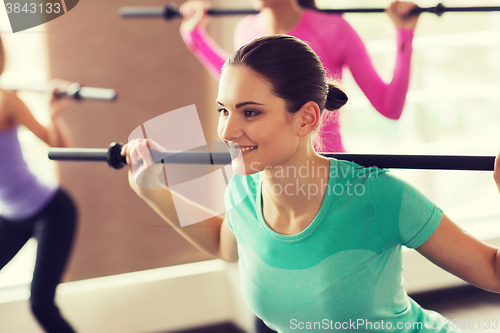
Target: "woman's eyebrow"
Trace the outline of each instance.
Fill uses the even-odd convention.
[[[248,105],[264,105],[264,104],[251,101],[247,101],[245,102],[244,102],[236,104],[236,108],[238,108]],[[224,106],[224,104],[218,101],[215,102],[221,106]]]

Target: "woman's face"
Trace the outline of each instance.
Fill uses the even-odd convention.
[[[231,153],[233,160],[232,164],[234,172],[240,175],[247,175],[280,165],[285,165],[297,150],[299,139],[297,135],[297,124],[296,117],[289,116],[285,108],[285,101],[272,93],[268,82],[251,70],[243,66],[228,66],[224,70],[220,79],[217,101],[220,113],[218,127],[218,135],[227,145]]]

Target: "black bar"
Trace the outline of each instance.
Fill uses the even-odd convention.
[[[362,166],[369,167],[375,166],[380,168],[444,170],[494,171],[494,166],[495,156],[472,156],[450,155],[405,155],[371,154],[325,153],[321,153],[321,155],[342,160],[352,161]],[[54,160],[77,161],[106,161],[113,168],[118,169],[126,165],[125,157],[120,155],[121,145],[117,143],[112,143],[108,149],[89,149],[53,148],[49,150],[49,159]],[[212,164],[225,165],[231,163],[231,155],[227,152],[206,152],[192,151],[188,152],[170,151],[152,151],[152,156],[155,163],[182,164]]]
[[[120,15],[124,17],[162,17],[166,19],[170,19],[182,17],[182,16],[177,7],[171,6],[167,6],[163,7],[120,7]],[[500,11],[500,6],[463,7],[447,7],[440,3],[433,7],[417,7],[411,11],[411,14],[423,13],[426,12],[433,13],[439,16],[446,12],[485,12]],[[355,13],[382,13],[387,10],[384,8],[347,8],[343,9],[315,9],[321,12],[334,14]],[[257,14],[259,11],[248,9],[210,9],[206,12],[212,16],[241,15],[248,15]]]
[[[108,149],[102,149],[80,148],[51,148],[49,151],[49,159],[53,160],[70,161],[100,161],[98,162],[106,161]]]

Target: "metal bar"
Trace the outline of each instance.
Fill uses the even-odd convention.
[[[182,17],[182,16],[177,7],[171,6],[166,6],[164,7],[121,7],[119,11],[122,17],[162,17],[168,19],[172,19]],[[426,12],[433,13],[439,16],[446,12],[485,12],[500,11],[500,6],[458,7],[447,7],[440,3],[433,7],[417,7],[411,11],[411,14],[423,13]],[[387,10],[384,8],[347,8],[343,9],[316,9],[317,11],[334,14],[355,13],[382,13]],[[212,16],[241,15],[248,15],[257,14],[258,11],[250,9],[210,9],[206,12]]]
[[[117,94],[115,90],[111,89],[98,88],[82,86],[76,82],[70,85],[67,89],[68,90],[57,93],[58,96],[63,97],[68,97],[76,99],[90,99],[111,101],[117,99]],[[26,91],[40,93],[50,93],[52,90],[52,86],[49,84],[16,83],[2,83],[0,86],[1,89],[9,90],[22,91]]]
[[[351,161],[363,166],[368,167],[375,166],[380,168],[442,170],[460,170],[483,171],[494,171],[494,166],[495,156],[472,156],[450,155],[403,155],[381,154],[359,154],[337,153],[322,153],[323,156],[343,160]],[[120,168],[126,164],[125,157],[120,155],[121,145],[113,143],[108,149],[95,149],[53,148],[49,149],[49,158],[53,160],[78,161],[106,161],[115,168]],[[182,164],[213,164],[224,165],[232,163],[230,153],[224,152],[173,151],[152,151],[152,157],[155,163]]]

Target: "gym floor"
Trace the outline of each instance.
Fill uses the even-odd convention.
[[[435,310],[454,322],[464,333],[472,332],[477,333],[496,332],[500,332],[500,295],[493,293],[471,286],[461,287],[419,294],[411,295],[412,298],[423,307],[427,309]]]

